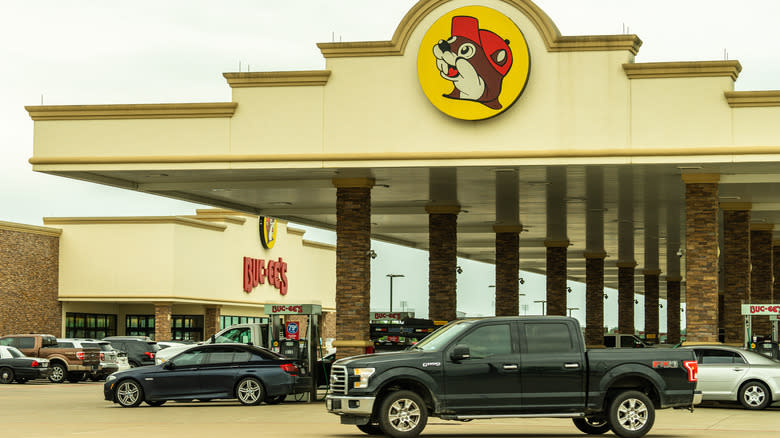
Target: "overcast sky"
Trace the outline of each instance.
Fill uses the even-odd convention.
[[[27,105],[56,105],[230,101],[230,90],[221,73],[241,70],[264,71],[323,69],[325,63],[315,43],[333,41],[389,40],[401,19],[416,1],[410,0],[251,1],[153,0],[116,1],[2,0],[0,4],[0,211],[0,220],[37,225],[47,216],[107,216],[193,214],[195,205],[31,172],[28,160],[32,155],[33,124],[23,107]],[[539,0],[535,3],[550,16],[564,35],[636,33],[644,41],[636,62],[738,59],[744,68],[736,84],[736,90],[780,90],[780,52],[778,48],[777,21],[780,16],[780,0],[727,1],[723,0]],[[395,249],[377,244],[380,255],[372,264],[372,307],[383,308],[381,300],[387,300],[387,273],[406,273],[407,277],[395,280],[395,303],[403,300],[423,314],[427,313],[427,271],[419,272],[419,266],[427,264],[427,253],[407,249],[400,258]],[[465,272],[459,278],[459,310],[488,314],[492,305],[492,267],[464,261]],[[544,298],[544,278],[528,275],[529,280],[521,287],[529,314],[538,312],[541,305],[532,302]],[[575,284],[568,306],[582,308],[573,314],[584,320],[584,287]],[[616,325],[616,300],[607,299],[607,324]],[[637,315],[637,327],[644,325]]]

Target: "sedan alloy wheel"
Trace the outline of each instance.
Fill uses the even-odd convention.
[[[261,382],[255,378],[251,377],[248,377],[243,379],[237,384],[236,395],[240,402],[245,405],[257,405],[261,403],[265,397],[265,392]]]
[[[139,384],[132,380],[123,380],[117,385],[116,398],[118,403],[124,407],[137,407],[141,402],[143,398],[143,391]]]
[[[766,385],[761,382],[753,381],[745,384],[739,391],[739,401],[746,409],[757,410],[764,409],[769,403],[769,391]]]

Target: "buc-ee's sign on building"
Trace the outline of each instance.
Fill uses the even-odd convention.
[[[246,293],[250,293],[258,285],[267,283],[279,290],[280,295],[286,295],[288,290],[287,268],[287,264],[281,257],[276,260],[270,260],[258,259],[250,257],[243,257],[243,288]],[[276,219],[265,217],[260,217],[260,221],[259,232],[262,245],[265,249],[272,249],[276,241],[277,231]]]
[[[497,116],[513,105],[525,89],[530,73],[530,53],[524,35],[513,21],[496,10],[481,6],[469,6],[456,9],[440,17],[428,30],[424,36],[418,52],[417,66],[419,82],[423,91],[429,100],[437,109],[454,118],[466,120],[480,120]]]

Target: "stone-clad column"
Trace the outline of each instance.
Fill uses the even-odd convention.
[[[774,224],[751,224],[750,231],[751,278],[750,303],[763,304],[772,304],[773,273],[772,246]],[[752,321],[752,335],[757,336],[771,336],[771,328],[768,316],[753,316]]]
[[[333,183],[337,190],[337,216],[336,233],[337,237],[336,260],[336,339],[333,343],[339,358],[365,353],[366,347],[371,346],[369,333],[370,293],[370,260],[369,252],[371,248],[370,235],[371,229],[370,210],[371,190],[375,181],[371,178],[334,178]]]
[[[618,170],[618,260],[616,264],[618,268],[618,332],[624,334],[634,334],[635,330],[634,318],[635,284],[635,268],[637,264],[634,258],[634,246],[633,185],[633,175],[631,167],[623,167]]]
[[[154,340],[161,341],[171,339],[172,335],[171,327],[172,303],[155,303],[155,336]]]
[[[218,332],[221,328],[220,323],[221,310],[219,306],[213,307],[207,307],[205,310],[204,333],[204,339],[207,339]]]
[[[548,183],[546,197],[547,236],[545,241],[546,253],[546,290],[547,310],[546,315],[567,315],[567,253],[569,242],[567,235],[567,205],[566,201],[567,185],[567,177],[566,166],[552,166],[547,168],[547,177]]]
[[[687,307],[686,316],[686,343],[718,342],[718,216],[719,208],[718,190],[719,174],[683,174],[682,179],[686,186],[686,300]]]
[[[604,259],[607,253],[591,253],[585,252],[586,264],[586,324],[585,337],[586,345],[591,346],[603,346],[604,330]]]
[[[724,272],[724,298],[722,319],[724,332],[724,342],[728,344],[744,345],[744,320],[741,314],[741,305],[747,302],[750,292],[751,275],[750,256],[750,221],[752,204],[748,203],[721,203],[720,207],[723,212],[724,245],[723,264],[722,268]]]
[[[519,234],[522,230],[522,226],[503,226],[495,225],[494,230],[496,234],[496,283],[495,316],[517,316],[519,312]]]
[[[634,310],[635,302],[635,262],[625,262],[627,263],[617,262],[618,272],[618,332],[624,334],[634,334],[635,330],[634,319],[635,314]]]
[[[567,270],[567,250],[569,245],[568,241],[545,241],[547,256],[546,266],[547,288],[547,315],[560,315],[565,316],[567,313],[567,293],[566,288],[567,280],[566,276]]]
[[[643,272],[644,277],[645,307],[644,313],[645,323],[645,336],[648,341],[654,344],[659,343],[659,308],[660,284],[659,280],[660,274],[660,270],[645,269]]]
[[[586,230],[586,248],[584,255],[586,262],[586,316],[585,343],[590,347],[603,346],[604,326],[604,260],[607,255],[604,249],[604,181],[603,168],[596,166],[589,166],[585,168],[586,186],[586,200],[585,204]]]
[[[674,345],[680,343],[681,339],[681,329],[680,325],[681,319],[681,302],[680,298],[681,294],[681,276],[666,276],[667,297],[667,339],[666,343]]]
[[[523,228],[519,220],[519,176],[516,170],[502,170],[496,171],[496,185],[495,189],[496,199],[496,222],[493,228],[495,235],[496,260],[495,267],[495,307],[494,311],[496,316],[519,316],[519,238]]]
[[[429,216],[429,318],[435,320],[451,321],[456,319],[457,251],[457,215],[460,210],[460,206],[430,205],[425,208]]]

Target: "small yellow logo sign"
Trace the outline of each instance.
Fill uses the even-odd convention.
[[[496,116],[514,104],[525,88],[530,72],[530,55],[526,40],[517,26],[506,16],[495,10],[480,6],[470,6],[454,10],[439,18],[424,35],[418,53],[417,66],[420,85],[431,103],[444,113],[455,118],[467,120],[481,120]]]

